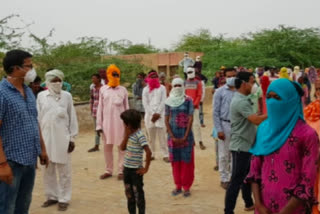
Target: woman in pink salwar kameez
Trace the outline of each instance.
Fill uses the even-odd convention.
[[[317,164],[319,149],[319,140],[315,130],[305,123],[302,111],[301,96],[303,95],[303,91],[299,85],[286,79],[279,79],[271,83],[268,89],[267,96],[267,101],[268,119],[261,124],[258,128],[256,143],[250,151],[253,154],[250,171],[245,182],[251,182],[255,201],[256,208],[255,213],[261,214],[265,213],[298,214],[302,214],[311,213],[312,207],[316,202],[314,191],[314,186],[317,174]]]

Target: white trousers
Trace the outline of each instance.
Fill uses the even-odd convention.
[[[231,178],[231,157],[232,159],[231,153],[229,149],[230,142],[231,124],[227,122],[222,122],[223,129],[225,137],[225,140],[223,141],[219,139],[218,141],[218,145],[219,165],[219,170],[221,181],[222,182],[229,182]]]
[[[44,186],[46,198],[49,200],[57,200],[62,203],[68,203],[71,199],[72,190],[71,181],[71,172],[72,174],[71,165],[71,156],[70,158],[69,156],[67,164],[62,164],[54,163],[50,161],[48,167],[44,169]],[[57,175],[58,173],[58,177],[57,179]]]
[[[193,118],[192,131],[194,135],[195,144],[196,143],[202,142],[201,130],[200,121],[199,113],[199,109],[194,109]]]
[[[163,155],[163,157],[167,157],[169,156],[168,151],[167,142],[167,138],[166,140],[167,135],[165,129],[165,128],[154,127],[152,128],[148,128],[147,131],[148,131],[149,143],[152,153],[152,157],[155,157],[156,145],[155,146],[156,138],[157,134],[158,136],[158,137],[160,145],[160,149]]]

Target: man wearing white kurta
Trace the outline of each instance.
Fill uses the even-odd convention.
[[[47,207],[52,205],[58,203],[58,208],[61,212],[67,209],[71,196],[71,153],[74,148],[74,138],[78,133],[78,124],[75,110],[73,104],[72,95],[68,92],[61,90],[64,76],[61,71],[55,69],[46,73],[45,77],[48,90],[42,92],[38,95],[37,104],[39,117],[39,121],[41,128],[48,155],[50,161],[48,167],[44,169],[44,187],[47,200],[41,207]],[[59,180],[57,180],[57,175],[58,173]]]
[[[165,101],[167,97],[166,94],[166,88],[162,85],[160,85],[158,76],[157,72],[153,70],[149,72],[147,80],[147,86],[143,89],[142,100],[145,111],[145,125],[149,136],[149,140],[153,156],[152,159],[153,161],[155,158],[155,154],[156,146],[155,148],[156,135],[158,135],[160,146],[163,155],[163,159],[165,162],[169,162],[168,155],[169,157],[166,137],[165,120]]]

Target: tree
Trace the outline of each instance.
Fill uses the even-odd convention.
[[[0,51],[5,51],[16,48],[20,46],[21,39],[24,34],[23,30],[24,30],[26,26],[21,28],[19,27],[11,27],[10,21],[12,21],[12,19],[20,17],[18,16],[20,15],[13,14],[0,19]]]

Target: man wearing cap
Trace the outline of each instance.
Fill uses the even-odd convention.
[[[62,90],[64,75],[62,71],[54,69],[47,72],[45,76],[46,84],[48,90],[39,93],[37,101],[38,116],[40,125],[47,150],[49,158],[49,165],[44,171],[44,187],[46,198],[47,199],[41,207],[48,207],[58,203],[58,210],[63,211],[67,210],[71,197],[71,153],[75,147],[75,138],[78,133],[78,125],[76,113],[73,104],[72,96],[69,92]],[[58,173],[59,180],[57,180],[57,175]]]
[[[195,70],[192,66],[187,69],[187,78],[188,78],[185,82],[185,92],[187,96],[191,97],[193,101],[194,109],[193,120],[192,129],[194,136],[195,143],[199,141],[200,149],[203,150],[206,148],[203,144],[202,139],[200,125],[199,108],[202,95],[202,84],[201,80],[197,80],[196,77]]]
[[[184,71],[185,79],[187,79],[187,73],[186,75],[187,69],[190,66],[194,66],[194,62],[195,63],[193,59],[189,57],[188,52],[185,52],[184,57],[179,63],[179,66],[182,67],[183,67]]]
[[[123,180],[123,170],[124,152],[120,148],[124,135],[125,128],[123,122],[120,117],[120,114],[129,108],[128,99],[128,93],[125,87],[120,86],[120,70],[117,66],[112,64],[108,68],[106,73],[107,73],[108,84],[101,87],[100,89],[99,102],[97,111],[96,124],[96,129],[101,136],[102,134],[102,139],[104,146],[104,154],[106,166],[105,171],[100,177],[100,179],[105,179],[110,178],[113,174],[113,147],[115,144],[118,148],[118,180]]]

